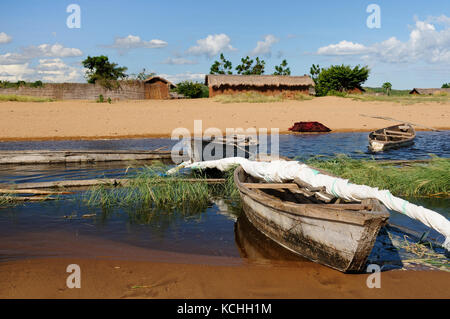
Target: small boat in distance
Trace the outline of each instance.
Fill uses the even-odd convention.
[[[325,265],[343,272],[359,272],[364,271],[367,259],[372,249],[380,228],[386,224],[389,217],[389,212],[378,200],[370,199],[359,202],[345,202],[326,193],[323,188],[315,188],[296,179],[291,183],[269,183],[255,178],[247,174],[240,165],[234,172],[234,181],[240,193],[244,213],[251,224],[263,234],[288,250],[315,262]]]
[[[404,123],[406,124],[400,124],[384,128],[371,132],[368,137],[369,141],[369,150],[373,152],[377,152],[395,148],[398,148],[411,145],[414,143],[414,139],[416,135],[414,128],[410,124]]]

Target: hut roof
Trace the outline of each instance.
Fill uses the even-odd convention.
[[[431,95],[436,93],[443,92],[450,93],[450,88],[412,88],[414,89],[410,91],[410,94],[413,94],[414,92],[418,94]]]
[[[153,83],[159,80],[167,84],[172,88],[176,87],[176,85],[166,79],[163,78],[159,76],[152,76],[144,80],[145,83]]]
[[[310,76],[291,76],[269,75],[206,75],[205,80],[205,85],[213,87],[219,87],[223,85],[234,86],[240,85],[255,86],[314,86],[314,82]]]

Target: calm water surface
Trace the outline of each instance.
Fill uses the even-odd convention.
[[[222,200],[217,201],[200,214],[186,215],[179,212],[164,212],[132,211],[121,208],[109,210],[87,207],[78,197],[62,201],[22,204],[12,207],[0,208],[0,259],[5,260],[28,257],[57,256],[127,256],[134,247],[143,255],[147,251],[167,251],[177,253],[225,257],[241,257],[250,258],[256,247],[265,247],[258,256],[265,256],[270,259],[284,259],[297,258],[287,253],[282,255],[278,246],[273,246],[263,238],[258,237],[239,212]],[[337,154],[345,154],[357,158],[396,159],[421,159],[433,154],[443,157],[450,157],[450,131],[438,132],[418,132],[415,144],[410,147],[373,155],[367,151],[367,133],[340,133],[316,135],[280,135],[280,155],[303,158],[319,155],[331,156]],[[124,177],[129,163],[101,163],[92,164],[0,166],[0,183],[16,183],[106,177]],[[169,139],[129,139],[123,140],[12,142],[0,143],[0,150],[48,149],[52,150],[81,149],[149,150],[172,145],[176,142]],[[386,241],[396,241],[395,246],[404,239],[405,233],[401,230],[391,227],[386,230],[391,235],[381,234],[371,257],[375,261],[389,261],[407,258],[398,256],[399,251],[386,249]],[[408,199],[414,202],[439,212],[450,219],[449,199]],[[408,228],[419,234],[427,230],[425,226],[400,214],[392,213],[390,220],[393,224]],[[439,234],[431,232],[430,237],[443,240]]]

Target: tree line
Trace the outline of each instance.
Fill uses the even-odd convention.
[[[368,79],[370,72],[369,66],[332,65],[327,68],[322,68],[318,65],[313,64],[310,69],[310,75],[315,84],[316,96],[335,95],[342,95],[354,89],[362,89],[362,84]],[[101,56],[87,57],[82,63],[86,70],[85,76],[88,83],[98,83],[109,89],[117,88],[118,84],[118,80],[130,78],[126,73],[127,69],[109,61],[108,56]],[[210,68],[210,74],[218,74],[229,75],[233,74],[233,70],[239,75],[261,75],[265,73],[266,62],[258,57],[252,59],[248,56],[241,58],[240,63],[233,69],[233,65],[231,61],[226,59],[223,53],[221,53],[218,60],[214,61]],[[191,98],[208,97],[208,91],[205,85],[201,83],[189,81],[185,81],[177,84],[177,92]],[[280,65],[275,66],[273,75],[289,76],[292,73],[285,58]],[[131,76],[132,79],[143,80],[156,74],[147,72],[144,68],[140,73]],[[389,81],[382,84],[382,89],[386,94],[390,95],[392,85]],[[450,88],[450,83],[444,83],[441,88]]]
[[[247,56],[241,59],[241,63],[237,65],[235,69],[239,75],[261,75],[265,73],[265,66],[266,62],[258,57],[254,60]],[[219,60],[214,62],[210,68],[210,74],[225,74],[229,75],[233,74],[232,62],[226,59],[221,52]],[[286,60],[283,60],[279,66],[275,66],[275,70],[272,75],[290,75],[291,73],[290,69]]]

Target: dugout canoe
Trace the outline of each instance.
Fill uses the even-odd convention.
[[[367,259],[372,249],[380,228],[387,223],[389,216],[387,209],[377,200],[371,199],[361,202],[353,202],[341,203],[339,199],[335,198],[326,203],[318,200],[322,196],[313,196],[311,192],[295,183],[271,184],[258,180],[247,174],[241,167],[237,167],[234,173],[234,182],[239,190],[245,215],[255,228],[281,246],[305,258],[344,272],[362,272],[365,268]]]
[[[408,146],[413,144],[415,139],[416,135],[414,128],[409,124],[405,123],[387,127],[371,132],[368,137],[369,141],[369,150],[373,152],[378,152],[390,149],[403,147]]]

